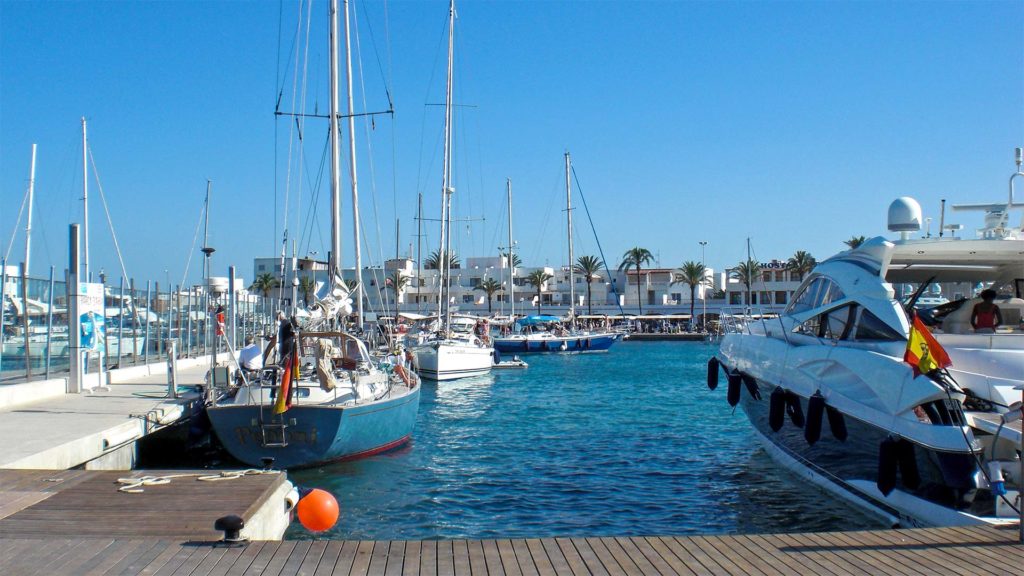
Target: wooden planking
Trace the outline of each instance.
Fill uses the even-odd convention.
[[[66,471],[0,470],[0,538],[62,537],[85,538],[131,538],[217,540],[223,535],[212,528],[216,518],[235,513],[248,520],[286,479],[283,473],[249,475],[235,479],[215,481],[199,481],[194,475],[208,475],[210,471]],[[145,486],[142,493],[118,492],[118,478],[189,475],[171,478],[170,484]]]
[[[239,548],[216,547],[209,543],[143,539],[81,539],[51,538],[0,539],[0,572],[17,576],[32,574],[189,574],[197,576],[255,574],[270,576],[315,575],[481,575],[624,574],[743,575],[811,573],[838,576],[849,574],[890,574],[905,576],[926,572],[972,576],[978,573],[1009,574],[1024,562],[1024,545],[1016,544],[1017,531],[962,527],[957,528],[793,534],[678,537],[566,538],[426,541],[320,541],[254,542]]]

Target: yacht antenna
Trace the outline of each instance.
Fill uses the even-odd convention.
[[[940,214],[939,233],[939,237],[942,238],[943,236],[945,226],[944,223],[944,217],[946,200],[942,198],[941,203]]]
[[[24,276],[27,280],[29,274],[31,250],[30,250],[34,190],[36,159],[37,145],[33,142],[31,156],[30,173],[27,204],[27,216],[25,234]],[[24,303],[27,311],[27,298]],[[26,343],[28,338],[26,333]]]
[[[452,111],[454,23],[455,12],[454,5],[454,0],[450,0],[447,64],[446,93],[442,181],[442,201],[441,230],[439,261],[440,279],[439,291],[440,295],[438,312],[441,331],[446,332],[450,322],[450,306],[448,306],[451,256],[450,251],[450,201],[454,189],[451,185]]]
[[[89,230],[88,207],[88,194],[87,137],[87,124],[84,115],[81,119],[82,131],[83,155],[83,233],[84,240],[83,245],[83,276],[86,282],[91,281],[89,270]]]
[[[349,0],[344,0],[345,18],[345,29],[347,77],[347,102],[349,141],[349,157],[353,210],[353,225],[356,277],[358,282],[355,295],[357,300],[357,319],[359,330],[362,330],[364,321],[362,270],[359,211],[358,206],[358,186],[357,181],[353,95],[349,7]]]
[[[513,253],[512,230],[512,194],[511,179],[507,178],[508,226],[508,264],[510,271],[509,289],[510,311],[510,320],[514,319],[514,289],[515,267]]]
[[[338,118],[338,89],[337,85],[338,69],[337,54],[338,50],[337,29],[337,0],[331,0],[329,9],[330,15],[330,24],[329,28],[330,40],[329,66],[330,70],[330,107],[329,116],[331,159],[331,249],[329,255],[329,276],[332,286],[335,278],[340,275],[341,271],[340,194],[340,148]]]
[[[571,159],[568,150],[565,154],[565,165],[566,169],[565,173],[567,205],[567,226],[569,257],[569,274],[570,302],[569,319],[570,323],[575,324],[575,300],[574,277],[574,263],[572,218],[571,195],[570,173],[571,169]]]

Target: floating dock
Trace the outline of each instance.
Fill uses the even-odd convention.
[[[0,538],[0,564],[8,575],[51,574],[187,574],[197,576],[234,574],[297,575],[532,575],[647,574],[676,575],[743,575],[817,574],[834,576],[856,574],[909,576],[919,574],[1017,574],[1024,563],[1024,545],[1016,544],[1017,531],[976,527],[799,534],[672,537],[572,538],[420,541],[311,541],[253,542],[238,548],[221,547],[209,542],[174,542],[152,539]]]
[[[135,471],[35,470],[0,470],[0,541],[18,538],[152,539],[183,541],[219,540],[224,534],[214,529],[216,519],[235,514],[246,522],[241,534],[251,539],[280,539],[290,521],[287,499],[293,488],[283,472],[241,472],[200,470]],[[0,555],[0,573],[10,574],[3,563],[6,556]]]

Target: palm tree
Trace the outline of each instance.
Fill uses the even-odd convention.
[[[652,254],[649,250],[639,247],[633,247],[624,253],[622,262],[619,264],[618,269],[628,271],[630,267],[635,267],[637,275],[638,304],[640,315],[642,315],[641,280],[640,273],[642,265],[649,263],[654,259]]]
[[[474,290],[479,290],[483,291],[487,294],[488,314],[490,316],[492,309],[491,304],[493,295],[502,289],[501,283],[494,279],[488,278],[482,281],[479,285],[474,288]]]
[[[541,311],[541,294],[542,286],[549,280],[553,278],[553,276],[542,269],[532,271],[527,277],[527,280],[529,284],[537,288],[537,300],[538,316]]]
[[[856,249],[866,241],[866,236],[854,236],[847,240],[843,242],[851,249]]]
[[[587,293],[588,315],[592,315],[591,288],[592,281],[597,278],[600,271],[604,264],[598,257],[589,255],[579,256],[574,266],[574,272],[578,273],[584,276],[587,284]]]
[[[270,273],[263,273],[257,277],[249,289],[262,292],[264,298],[269,297],[269,294],[272,289],[278,286],[278,280]]]
[[[808,252],[800,250],[787,260],[786,268],[796,275],[801,279],[813,269],[817,263],[814,257]]]
[[[314,292],[316,283],[312,277],[308,276],[302,276],[299,281],[298,290],[303,296],[306,306],[309,307],[313,292]]]
[[[522,267],[522,260],[518,254],[512,253],[512,267]],[[507,252],[499,250],[499,257],[507,257]]]
[[[403,275],[400,270],[395,270],[392,275],[386,278],[385,281],[386,286],[393,290],[395,294],[395,309],[396,319],[399,312],[399,296],[410,281],[410,277]]]
[[[730,272],[730,276],[744,284],[746,288],[746,297],[745,304],[749,307],[751,300],[751,287],[756,280],[760,275],[762,271],[759,263],[754,260],[748,260],[744,262],[741,262],[734,268]]]
[[[690,291],[690,305],[691,327],[693,324],[694,315],[695,309],[695,293],[696,287],[706,283],[706,269],[705,265],[698,262],[686,261],[680,268],[677,274],[673,274],[672,285],[679,284],[685,284],[689,285]]]
[[[439,250],[434,250],[424,263],[424,269],[440,269],[441,265],[444,261]],[[460,262],[457,254],[453,251],[451,254],[451,258],[450,269],[456,269],[460,268]]]

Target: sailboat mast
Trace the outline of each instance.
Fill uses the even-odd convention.
[[[446,331],[450,321],[450,308],[448,301],[450,294],[450,265],[451,261],[450,248],[450,197],[454,191],[451,184],[452,112],[453,69],[454,23],[455,12],[454,0],[450,0],[446,91],[442,187],[442,205],[440,257],[439,268],[441,272],[439,311],[439,319],[442,323],[441,328]]]
[[[422,236],[422,223],[423,219],[422,208],[422,192],[418,192],[418,199],[417,226],[418,227],[417,236],[416,261],[416,277],[417,311],[422,310],[419,308],[420,300],[420,292],[422,268],[421,252]]]
[[[34,188],[36,161],[37,144],[33,143],[32,147],[28,193],[28,201],[27,216],[25,232],[24,274],[26,278],[29,274],[31,249],[31,233],[33,209]]]
[[[570,299],[570,321],[575,323],[575,301],[574,268],[573,233],[572,220],[571,193],[571,184],[570,180],[571,164],[570,154],[566,151],[565,156],[565,170],[566,188],[567,206],[566,210],[567,214],[567,226],[569,257],[569,277]]]
[[[510,269],[509,300],[510,298],[510,319],[513,319],[515,310],[514,305],[514,289],[515,269],[513,253],[512,226],[512,194],[511,179],[507,178],[507,185],[508,219],[508,265]]]
[[[83,277],[87,283],[91,280],[89,272],[89,245],[88,190],[88,168],[87,157],[88,153],[87,142],[87,125],[84,115],[81,119],[82,128],[83,162],[83,222],[83,232],[84,238],[83,247],[84,251],[83,266]]]
[[[364,319],[363,298],[363,284],[361,276],[362,267],[360,229],[356,159],[353,96],[352,65],[350,35],[349,0],[344,1],[346,56],[348,129],[349,133],[349,158],[351,178],[351,189],[353,208],[353,227],[356,275],[358,282],[356,293],[358,328],[362,328]]]
[[[341,271],[340,194],[340,148],[338,118],[338,90],[337,81],[338,75],[337,4],[337,0],[331,0],[329,7],[330,24],[329,31],[330,105],[329,115],[331,158],[331,249],[329,255],[329,283],[333,285],[335,276],[340,276]]]

